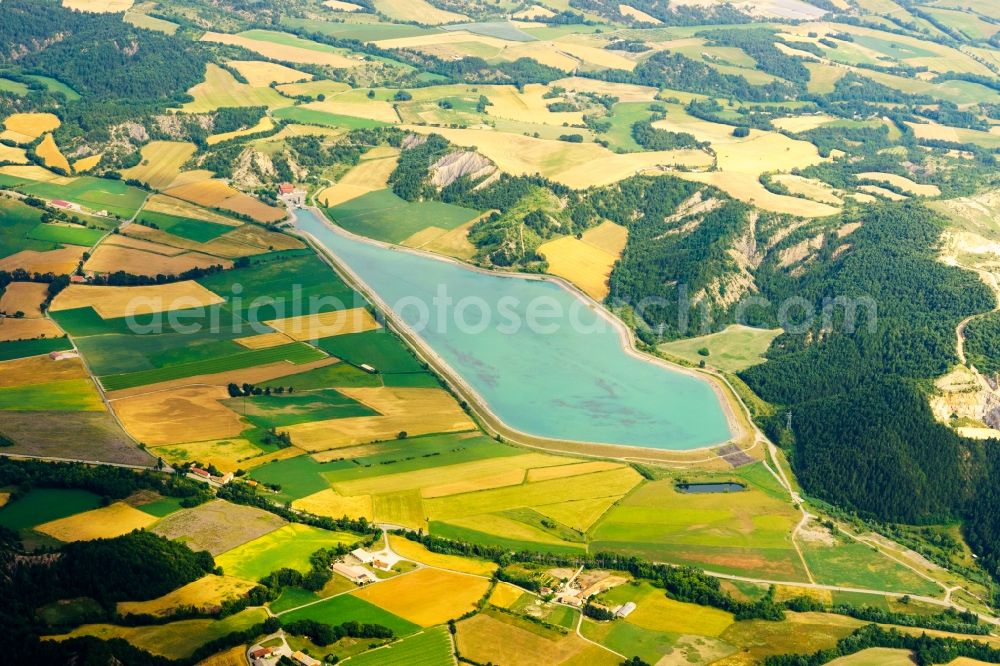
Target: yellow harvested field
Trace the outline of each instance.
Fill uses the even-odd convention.
[[[909,197],[897,193],[891,190],[873,185],[861,185],[857,189],[870,194],[888,199],[892,201],[900,201],[905,200]]]
[[[53,360],[47,355],[41,355],[0,362],[0,388],[4,388],[83,378],[88,376],[79,358],[72,358],[59,361]]]
[[[284,219],[287,215],[286,210],[268,205],[249,195],[238,193],[220,203],[218,207],[240,214],[246,215],[261,223],[272,223]],[[273,234],[280,237],[280,234]]]
[[[556,140],[549,140],[495,131],[408,126],[407,129],[420,133],[438,133],[457,145],[476,148],[503,170],[514,175],[528,175],[539,173],[565,185],[579,189],[610,184],[634,175],[639,171],[660,166],[684,165],[690,167],[708,167],[713,159],[703,151],[693,150],[658,151],[618,154],[593,143],[574,144]]]
[[[255,583],[228,576],[220,576],[209,574],[156,599],[138,602],[118,602],[116,611],[121,615],[151,615],[161,617],[169,616],[181,608],[193,608],[203,612],[212,612],[218,610],[224,601],[239,599],[255,586]]]
[[[75,270],[86,249],[79,247],[67,246],[60,249],[40,252],[31,250],[25,250],[0,259],[0,270],[10,271],[21,268],[30,272],[62,274],[70,274]]]
[[[526,84],[522,93],[512,86],[492,86],[483,91],[492,104],[487,109],[488,115],[515,121],[563,126],[565,124],[575,125],[583,123],[583,112],[549,112],[548,105],[553,101],[542,96],[550,90],[549,86],[538,84]]]
[[[73,170],[77,173],[82,173],[91,170],[97,166],[102,158],[102,154],[98,154],[76,160],[73,164]]]
[[[126,534],[136,529],[143,529],[155,523],[158,519],[123,502],[117,502],[108,506],[42,524],[33,529],[64,542],[87,541],[106,538],[112,538]]]
[[[235,138],[252,134],[270,131],[274,129],[274,124],[270,117],[264,116],[253,126],[238,130],[209,136],[206,140],[207,145],[213,145]]]
[[[22,178],[42,182],[52,182],[58,184],[66,184],[71,183],[74,179],[72,178],[60,176],[38,165],[32,164],[27,165],[11,165],[0,167],[0,173],[12,176],[18,178]],[[0,135],[0,139],[4,138]]]
[[[93,253],[84,266],[85,270],[97,273],[110,273],[121,270],[137,275],[155,276],[159,274],[168,275],[177,275],[193,268],[205,268],[216,265],[220,265],[227,269],[233,267],[233,261],[195,252],[187,252],[170,256],[112,244],[102,243]]]
[[[131,314],[145,314],[212,305],[222,303],[224,299],[194,281],[189,280],[180,282],[157,285],[129,287],[99,286],[74,284],[61,291],[51,303],[50,310],[55,311],[92,306],[103,319],[122,317]]]
[[[61,123],[58,117],[50,113],[14,113],[3,120],[5,131],[0,134],[0,139],[10,139],[17,143],[30,143],[46,132],[50,132],[59,127]]]
[[[843,201],[830,186],[821,181],[791,174],[778,174],[772,178],[786,187],[794,194],[800,194],[812,200],[836,206],[842,205]]]
[[[368,520],[373,520],[373,514],[372,499],[370,495],[352,496],[343,496],[331,489],[326,489],[292,502],[292,509],[303,511],[319,516],[338,518],[345,516],[356,518],[364,517]]]
[[[527,482],[535,482],[558,478],[569,477],[621,468],[623,464],[606,461],[592,461],[587,462],[549,467],[530,469],[527,475]]]
[[[525,593],[521,589],[505,582],[500,582],[495,587],[488,600],[491,605],[501,608],[509,608]]]
[[[135,166],[121,171],[124,178],[138,180],[157,190],[165,189],[175,180],[180,173],[182,165],[194,154],[197,149],[193,143],[174,141],[151,141],[141,149],[141,163]]]
[[[638,607],[627,619],[628,623],[652,630],[684,634],[696,634],[704,636],[718,636],[735,621],[732,614],[715,608],[671,600],[660,590],[654,588],[638,602]]]
[[[425,568],[360,590],[352,594],[416,624],[427,627],[443,623],[451,619],[456,619],[474,609],[489,587],[489,579],[435,569]]]
[[[339,448],[376,441],[395,439],[399,432],[406,431],[410,436],[433,433],[456,432],[475,429],[475,425],[450,394],[442,389],[430,388],[401,388],[378,387],[374,388],[342,388],[341,392],[379,412],[381,416],[353,417],[293,425],[286,428],[296,446],[311,452]]]
[[[343,100],[335,98],[303,104],[301,108],[335,114],[364,118],[389,123],[399,123],[399,117],[394,108],[389,102],[374,100]]]
[[[321,191],[317,198],[327,206],[334,206],[374,191],[386,188],[388,178],[396,167],[398,160],[398,151],[393,155],[378,159],[364,159],[344,175],[336,184]]]
[[[274,222],[282,219],[287,215],[284,210],[270,206],[251,196],[242,193],[222,181],[213,179],[194,182],[173,187],[165,192],[170,196],[181,199],[204,206],[221,208],[249,216],[260,222]]]
[[[527,621],[493,611],[478,614],[457,624],[456,645],[462,655],[481,663],[491,662],[511,666],[536,666],[539,662],[539,655],[544,655],[544,662],[566,666],[610,666],[620,664],[623,660],[614,654],[585,641],[574,633],[562,634],[535,626]]]
[[[41,142],[36,147],[36,154],[41,157],[46,167],[51,168],[58,168],[62,170],[66,173],[71,173],[71,166],[56,144],[52,134],[46,134]]]
[[[232,45],[242,47],[266,57],[287,62],[317,65],[339,68],[353,68],[362,65],[363,61],[359,59],[350,58],[339,53],[311,49],[249,38],[241,35],[224,33],[206,32],[202,38],[203,41]]]
[[[513,43],[504,50],[501,54],[504,60],[513,61],[523,57],[529,57],[545,65],[561,70],[567,74],[571,74],[577,71],[581,64],[580,60],[563,51],[553,42],[537,42],[521,42]]]
[[[778,118],[772,121],[773,125],[780,129],[795,133],[803,132],[814,129],[836,119],[828,114],[815,114]]]
[[[63,6],[69,9],[73,9],[78,11],[96,13],[118,13],[126,11],[132,7],[134,0],[62,0]]]
[[[265,106],[269,108],[275,108],[292,105],[293,101],[267,86],[259,87],[241,83],[228,71],[214,64],[209,63],[206,68],[205,80],[187,91],[195,100],[184,105],[182,111],[188,113],[203,113],[226,107]]]
[[[651,102],[655,100],[658,90],[654,87],[623,83],[609,82],[581,77],[570,77],[550,82],[551,87],[561,87],[571,92],[584,92],[618,97],[620,102]]]
[[[46,338],[60,338],[66,335],[52,320],[36,318],[30,319],[2,318],[0,322],[0,342]]]
[[[541,18],[548,18],[555,16],[555,12],[548,8],[540,5],[532,5],[528,7],[512,14],[512,18],[525,21],[532,21]]]
[[[351,90],[350,86],[346,83],[322,79],[312,81],[299,83],[277,85],[276,90],[289,97],[306,96],[315,97],[322,93],[328,97]],[[321,128],[330,131],[335,131],[331,128]]]
[[[904,649],[882,648],[867,648],[855,653],[829,661],[827,666],[912,666],[914,662],[911,651]],[[961,658],[951,661],[948,666],[971,666],[988,663]]]
[[[204,206],[213,207],[218,207],[226,200],[240,193],[222,180],[211,179],[185,184],[171,188],[167,193],[171,197],[181,199]]]
[[[227,64],[235,69],[248,81],[249,85],[257,87],[267,87],[272,83],[281,84],[313,80],[313,75],[280,64],[263,61],[231,61]]]
[[[246,646],[240,645],[211,656],[199,662],[196,666],[246,666]]]
[[[690,173],[674,172],[675,177],[715,186],[734,197],[770,211],[805,217],[824,217],[836,214],[840,210],[830,205],[799,198],[773,194],[761,185],[757,177],[752,174],[721,172]]]
[[[935,185],[918,184],[910,179],[899,175],[879,172],[865,172],[856,174],[856,178],[866,180],[871,180],[884,182],[917,196],[936,196],[940,195],[940,189]]]
[[[469,231],[479,218],[477,218],[451,230],[446,230],[436,227],[428,227],[414,234],[401,242],[403,246],[422,249],[432,252],[465,260],[471,259],[476,254],[476,249],[469,239]]]
[[[116,399],[111,404],[124,429],[136,440],[151,447],[182,442],[211,440],[237,437],[246,427],[238,414],[219,402],[230,397],[227,390],[221,387],[205,386],[189,386],[180,388]]]
[[[517,472],[519,479],[513,483],[520,483],[528,469],[565,465],[575,459],[539,453],[527,453],[521,455],[475,461],[367,478],[334,483],[334,489],[343,495],[355,495],[410,491],[421,491],[424,497],[428,497],[425,489],[438,487],[442,484],[463,483],[469,486],[466,492],[471,492],[482,489],[476,487],[479,480],[490,479],[496,475],[512,471]],[[349,389],[341,389],[344,393],[348,393]]]
[[[42,316],[41,305],[47,297],[48,285],[43,283],[23,282],[13,282],[8,285],[0,297],[0,311],[12,315],[18,312],[23,312],[25,317],[34,318]]]
[[[235,226],[239,226],[243,223],[210,210],[203,208],[184,200],[160,194],[154,194],[148,200],[144,209],[153,212],[157,212],[186,217]]]
[[[26,164],[29,162],[25,149],[6,145],[4,144],[0,144],[0,162],[5,162],[15,164]]]
[[[185,252],[186,250],[136,238],[129,237],[122,234],[112,234],[105,238],[99,247],[108,246],[114,246],[138,250],[148,253],[163,255],[169,257],[176,256]]]
[[[244,254],[255,254],[267,251],[271,249],[277,250],[296,249],[305,247],[301,241],[289,235],[269,230],[257,225],[247,224],[212,241],[203,245],[202,249],[206,252],[226,257],[228,252],[235,252],[235,256],[240,256]]]
[[[614,496],[592,498],[540,505],[534,507],[538,512],[563,524],[583,532],[588,530],[614,505],[618,498]]]
[[[470,20],[464,15],[439,9],[424,0],[375,0],[374,4],[378,11],[394,20],[402,22],[415,22],[427,25],[435,25]]]
[[[6,492],[0,492],[0,508],[6,505],[10,497],[10,493]]]
[[[497,567],[495,563],[477,559],[432,552],[420,543],[398,535],[389,535],[389,542],[393,551],[404,558],[430,566],[470,574],[490,577]]]
[[[525,478],[525,470],[517,469],[509,469],[494,474],[473,479],[468,479],[425,486],[421,491],[422,498],[432,498],[441,497],[522,484]]]
[[[293,340],[283,333],[277,332],[271,333],[264,333],[235,339],[234,341],[244,347],[251,349],[265,349],[283,345],[290,343]]]
[[[617,52],[598,47],[579,43],[567,39],[552,42],[548,42],[558,51],[566,53],[588,65],[600,68],[634,70],[638,62],[624,56]],[[535,45],[532,41],[531,46]]]
[[[169,463],[176,464],[192,461],[196,461],[205,465],[213,465],[223,472],[234,472],[238,469],[248,467],[246,461],[262,455],[263,451],[247,440],[237,438],[168,445],[149,449],[150,453],[163,458]]]
[[[834,91],[836,83],[850,71],[845,67],[839,67],[823,63],[811,62],[805,62],[804,65],[810,72],[810,79],[807,84],[807,92],[814,93],[827,94]]]
[[[294,340],[303,341],[316,340],[321,338],[373,330],[381,327],[365,307],[343,310],[339,310],[263,322],[268,326],[286,335]]]
[[[548,272],[566,279],[575,284],[583,291],[596,300],[601,301],[607,296],[609,289],[608,282],[612,269],[627,241],[627,228],[610,222],[606,222],[584,233],[581,239],[570,236],[565,236],[545,243],[538,248],[538,253],[549,262]]]
[[[626,16],[643,23],[654,24],[661,24],[661,21],[650,15],[627,4],[619,4],[619,12],[624,16]]]
[[[364,8],[359,5],[341,0],[326,0],[322,3],[327,7],[335,11],[347,12],[351,12],[363,10]]]

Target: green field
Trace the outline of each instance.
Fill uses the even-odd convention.
[[[353,463],[342,461],[319,463],[307,455],[268,463],[252,470],[250,474],[251,478],[261,483],[282,486],[277,498],[283,501],[289,501],[310,495],[330,487],[322,475],[325,472],[353,467]]]
[[[281,383],[296,390],[310,390],[326,388],[353,387],[374,387],[383,385],[380,376],[371,374],[357,368],[347,363],[339,363],[334,365],[318,368],[302,373],[281,378]]]
[[[326,35],[344,39],[354,39],[362,41],[370,41],[401,38],[440,33],[441,29],[408,24],[385,23],[381,22],[374,23],[329,22],[310,19],[288,17],[282,16],[281,24],[294,28],[305,28]]]
[[[26,185],[20,188],[24,192],[45,199],[60,199],[76,203],[95,210],[105,210],[122,218],[131,218],[142,204],[146,197],[146,193],[121,181],[85,176],[79,176],[68,184],[62,185],[50,182],[39,182]]]
[[[748,490],[734,493],[689,494],[676,491],[672,479],[647,483],[630,494],[605,514],[590,532],[591,549],[626,553],[652,560],[688,564],[726,573],[738,573],[776,580],[805,580],[805,574],[791,540],[791,532],[800,517],[762,464],[758,463],[741,469],[739,474],[715,475],[699,475],[697,479],[686,477],[688,481],[740,481],[748,484]]]
[[[583,636],[620,653],[638,656],[647,663],[654,664],[672,651],[677,642],[677,634],[648,629],[623,621],[617,621],[609,623],[599,623],[585,618],[580,628]]]
[[[502,536],[452,524],[438,521],[430,521],[429,526],[430,533],[437,537],[500,547],[514,551],[527,550],[557,554],[577,555],[587,552],[587,547],[583,544],[559,543],[549,543],[506,538]]]
[[[272,319],[365,306],[367,302],[337,277],[335,273],[312,252],[303,255],[291,257],[218,273],[199,279],[199,283],[227,300],[228,306],[242,318],[258,323]]]
[[[234,230],[235,227],[206,221],[176,216],[158,212],[142,211],[137,218],[140,223],[147,223],[173,235],[189,240],[201,243],[210,241]]]
[[[703,360],[709,365],[725,372],[734,373],[755,365],[765,362],[764,355],[773,340],[781,333],[781,329],[757,329],[733,325],[721,332],[703,336],[670,342],[659,345],[658,349],[668,355],[696,364]],[[706,357],[698,352],[703,349],[707,349],[709,353]]]
[[[80,94],[64,83],[54,78],[40,75],[26,75],[26,78],[33,80],[41,84],[48,90],[55,93],[61,93],[66,96],[67,100],[74,101],[81,98]]]
[[[164,497],[149,503],[140,505],[136,508],[151,515],[161,518],[165,517],[181,509],[181,498],[171,497]]]
[[[612,114],[607,119],[611,121],[611,128],[601,136],[609,142],[609,148],[617,152],[637,152],[645,150],[632,138],[632,124],[650,118],[652,113],[649,109],[650,103],[642,102],[616,103],[612,108]]]
[[[29,89],[27,85],[18,81],[0,77],[0,92],[11,93],[20,96],[26,95]]]
[[[267,604],[272,613],[277,614],[320,600],[316,593],[297,587],[285,587],[278,598]]]
[[[354,666],[435,666],[452,663],[452,643],[445,627],[434,627],[384,648],[368,652],[351,658],[350,663]]]
[[[292,343],[273,348],[243,352],[208,360],[197,361],[148,370],[100,377],[100,381],[106,390],[111,391],[199,375],[215,373],[267,364],[283,360],[298,364],[306,363],[321,359],[323,355],[315,349],[302,343]]]
[[[292,523],[226,552],[216,557],[216,564],[221,566],[226,574],[253,581],[257,580],[281,568],[292,568],[306,574],[310,569],[310,557],[317,549],[334,547],[339,544],[349,545],[362,540],[361,536],[343,532],[333,532],[300,524]]]
[[[350,417],[378,415],[378,413],[362,404],[332,389],[326,389],[302,393],[265,395],[233,398],[222,402],[242,415],[254,425],[263,428],[275,427],[279,428],[307,422]]]
[[[407,202],[388,190],[379,190],[356,198],[327,210],[328,215],[338,224],[351,232],[374,239],[397,244],[430,226],[451,230],[480,216],[477,211],[436,201]]]
[[[315,344],[328,353],[355,365],[368,364],[375,368],[383,375],[399,373],[425,373],[424,369],[417,358],[406,348],[400,340],[384,329],[342,335],[319,339]]]
[[[275,110],[273,115],[276,119],[289,121],[300,124],[324,126],[337,128],[354,129],[374,128],[388,126],[385,122],[369,119],[332,113],[311,109],[306,109],[299,106],[291,106]]]
[[[874,589],[931,596],[941,593],[941,587],[919,576],[911,570],[879,553],[869,546],[842,537],[829,544],[799,539],[801,549],[808,565],[817,583],[867,589]]]
[[[376,623],[391,628],[397,636],[406,636],[419,630],[418,626],[350,594],[334,596],[328,600],[284,614],[280,616],[283,622],[291,622],[302,619],[308,619],[335,626],[348,621],[355,621],[363,623]]]
[[[0,387],[0,410],[29,411],[103,411],[103,406],[90,378],[81,378],[11,387]]]
[[[58,248],[58,244],[29,238],[28,233],[40,225],[41,211],[12,199],[0,198],[0,218],[3,222],[0,226],[0,258],[8,256],[24,250],[44,251]],[[0,186],[9,185],[0,178]]]
[[[832,591],[832,601],[833,605],[845,605],[858,607],[867,606],[880,609],[887,611],[891,610],[890,605],[884,595],[858,593],[854,592]]]
[[[67,337],[61,338],[42,338],[31,340],[23,340],[0,343],[0,361],[16,359],[45,354],[55,351],[64,351],[72,349],[72,344]]]
[[[41,488],[31,490],[22,497],[9,503],[0,510],[0,525],[15,531],[34,527],[44,523],[100,507],[101,499],[98,495],[84,490],[70,489],[50,489]]]
[[[29,239],[58,244],[65,244],[92,247],[105,235],[103,231],[76,225],[70,226],[51,224],[39,224],[27,233]]]

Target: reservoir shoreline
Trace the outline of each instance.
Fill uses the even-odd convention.
[[[293,231],[307,241],[334,270],[382,311],[390,328],[406,340],[415,350],[419,357],[435,369],[452,391],[468,404],[474,415],[491,435],[498,435],[518,444],[546,450],[628,460],[688,464],[716,460],[724,463],[724,456],[753,449],[756,445],[755,437],[749,436],[752,429],[737,417],[733,403],[734,396],[728,396],[720,379],[709,373],[700,373],[638,350],[631,330],[601,304],[561,278],[550,276],[486,270],[454,259],[357,236],[332,223],[320,209],[311,206],[304,209],[329,231],[351,241],[363,243],[388,251],[408,253],[423,258],[452,264],[464,270],[488,275],[492,277],[537,281],[552,283],[586,305],[616,331],[621,350],[633,358],[707,383],[725,418],[729,436],[707,445],[683,449],[654,448],[640,444],[606,443],[576,439],[562,439],[529,433],[508,424],[495,411],[486,399],[447,360],[443,358],[390,307],[372,285],[368,284],[350,265],[310,232],[300,227],[296,211],[291,212]]]

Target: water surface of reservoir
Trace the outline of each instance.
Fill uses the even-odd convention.
[[[507,426],[530,435],[555,439],[684,451],[719,444],[732,436],[718,395],[708,382],[691,374],[637,357],[623,347],[622,333],[594,304],[557,283],[483,272],[426,254],[374,244],[331,226],[310,210],[298,210],[295,226],[313,237],[375,292],[489,407]]]

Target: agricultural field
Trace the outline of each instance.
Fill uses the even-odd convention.
[[[362,195],[328,209],[328,213],[335,222],[353,233],[382,241],[399,244],[430,227],[446,231],[455,229],[480,215],[477,211],[439,202],[407,202],[388,190],[381,190]]]
[[[766,361],[764,355],[775,338],[781,334],[781,329],[766,330],[734,325],[718,333],[660,344],[658,349],[668,356],[682,359],[688,363],[697,364],[703,361],[707,365],[729,373],[734,373]]]
[[[307,573],[310,567],[309,556],[318,549],[334,547],[339,544],[350,545],[360,540],[359,536],[354,534],[333,532],[294,523],[289,524],[220,554],[216,558],[216,562],[226,574],[248,580],[255,581],[273,571],[285,567]]]
[[[390,154],[386,156],[364,158],[360,163],[349,171],[335,184],[321,191],[317,196],[318,201],[328,207],[334,207],[361,196],[386,188],[388,178],[397,165],[398,154]]]
[[[206,550],[214,555],[226,552],[280,529],[286,525],[285,521],[272,514],[253,508],[232,504],[219,499],[193,508],[176,512],[158,522],[151,531],[171,539],[180,540],[194,550]],[[260,576],[249,578],[255,581]]]
[[[108,506],[34,526],[35,530],[64,542],[84,541],[113,538],[128,533],[135,529],[143,529],[155,523],[157,519],[153,516],[121,502],[117,502]]]
[[[210,574],[156,599],[138,602],[118,602],[117,612],[122,615],[140,615],[169,616],[181,608],[188,607],[211,610],[218,607],[224,601],[241,597],[253,587],[254,583],[231,577]]]
[[[71,166],[56,144],[52,134],[45,134],[43,140],[37,146],[35,150],[39,157],[41,157],[46,167],[58,169],[67,174],[72,172]]]
[[[237,35],[209,32],[202,37],[203,41],[239,46],[259,54],[265,57],[288,62],[313,65],[321,65],[338,68],[351,68],[360,65],[360,61],[350,56],[350,52],[343,49],[338,49],[319,43],[297,37],[291,34],[266,30],[251,30]]]
[[[360,589],[354,595],[407,620],[425,627],[441,624],[450,619],[456,619],[474,609],[489,587],[489,579],[428,568],[423,568],[385,582]]]
[[[181,166],[195,153],[196,145],[186,142],[164,141],[153,141],[144,146],[141,153],[141,162],[136,166],[122,171],[122,175],[127,178],[138,180],[157,190],[165,189],[180,175]]]
[[[335,626],[350,620],[361,622],[377,623],[392,629],[397,636],[405,636],[419,632],[420,626],[412,623],[360,598],[355,594],[336,595],[327,600],[279,615],[283,621],[295,621],[301,619],[309,619]]]
[[[0,526],[16,531],[34,528],[42,524],[67,518],[94,509],[101,506],[101,497],[87,491],[71,489],[33,489],[24,495],[6,503],[0,510]]]
[[[6,139],[19,144],[25,144],[30,143],[42,135],[59,127],[61,123],[58,117],[50,113],[16,113],[6,117],[3,121],[4,130],[0,135],[0,139]]]
[[[141,206],[145,198],[146,193],[121,181],[103,179],[90,176],[80,176],[71,179],[55,178],[42,182],[37,182],[24,185],[19,188],[21,192],[45,199],[60,199],[77,204],[92,211],[105,211],[109,214],[124,219],[131,218]]]
[[[205,78],[203,82],[193,87],[188,93],[194,97],[194,101],[184,105],[183,111],[187,113],[204,113],[224,107],[240,107],[263,106],[274,108],[291,105],[294,101],[281,95],[266,85],[258,86],[241,83],[228,71],[214,64],[209,64],[206,69]]]
[[[645,484],[606,513],[589,533],[592,548],[627,552],[655,560],[694,565],[725,573],[738,573],[776,580],[799,580],[805,573],[792,543],[791,532],[800,517],[767,469],[758,463],[740,470],[740,474],[718,479],[735,479],[748,485],[743,492],[690,494],[676,490],[672,479]]]
[[[596,300],[601,301],[607,296],[609,290],[608,281],[613,267],[625,247],[627,240],[627,229],[611,222],[605,222],[600,225],[584,232],[580,239],[567,236],[546,243],[540,246],[537,251],[549,264],[548,272],[568,280],[576,285],[587,294]]]
[[[356,666],[433,666],[439,664],[450,663],[453,658],[451,640],[445,628],[437,627],[424,631],[383,648],[352,657],[351,662]]]

